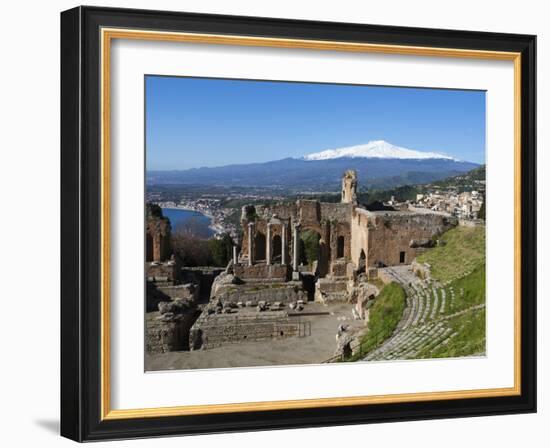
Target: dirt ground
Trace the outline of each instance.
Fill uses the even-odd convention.
[[[364,330],[364,320],[354,320],[352,313],[353,304],[336,304],[326,305],[314,303],[307,303],[303,313],[321,312],[329,314],[308,316],[304,315],[299,318],[303,321],[309,321],[311,326],[311,336],[271,340],[242,342],[205,350],[173,352],[153,355],[145,355],[145,371],[239,367],[320,363],[334,356],[336,345],[336,334],[340,324],[350,325],[348,331],[356,333]]]

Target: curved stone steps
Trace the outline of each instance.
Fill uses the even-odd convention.
[[[440,285],[419,279],[414,274],[403,269],[386,268],[386,272],[390,275],[393,280],[401,284],[407,295],[407,304],[402,317],[391,337],[386,340],[383,344],[362,358],[367,361],[416,358],[423,353],[427,354],[432,353],[440,346],[448,344],[451,339],[457,335],[448,325],[446,321],[451,318],[483,306],[474,306],[456,313],[452,312],[454,307],[455,293],[452,287]],[[462,289],[459,294],[465,294]]]

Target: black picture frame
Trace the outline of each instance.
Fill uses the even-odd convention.
[[[91,7],[78,7],[61,13],[61,373],[61,435],[77,441],[150,437],[156,436],[291,428],[536,412],[536,102],[536,36],[526,35],[323,22]],[[105,420],[101,418],[101,264],[100,241],[101,230],[100,73],[100,31],[102,27],[139,29],[345,42],[359,42],[394,45],[516,52],[521,53],[521,358],[521,395],[513,396],[279,410]]]

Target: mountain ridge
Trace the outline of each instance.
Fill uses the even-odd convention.
[[[340,157],[326,160],[310,160],[287,158],[274,161],[246,164],[238,164],[219,167],[206,167],[183,170],[161,171],[147,171],[146,176],[147,184],[152,185],[168,184],[195,185],[258,186],[278,186],[296,189],[320,189],[324,191],[339,190],[342,174],[349,169],[356,169],[361,187],[391,187],[411,183],[429,182],[457,175],[477,167],[478,164],[467,162],[459,162],[449,159],[397,159]]]
[[[460,160],[454,157],[446,155],[441,153],[421,151],[411,149],[394,145],[384,140],[374,140],[367,143],[333,149],[329,149],[314,153],[308,154],[302,157],[305,160],[311,161],[316,160],[328,160],[347,157],[350,158],[371,158],[394,159],[447,159],[459,162]]]

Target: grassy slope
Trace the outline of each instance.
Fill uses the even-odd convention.
[[[440,238],[445,244],[429,250],[417,258],[417,262],[430,264],[432,277],[440,282],[445,283],[464,276],[471,272],[485,260],[485,228],[482,226],[470,228],[466,227],[456,227],[443,234]]]
[[[449,306],[444,314],[452,314],[485,303],[486,274],[485,269],[485,227],[470,228],[458,227],[442,235],[441,239],[448,243],[443,246],[437,247],[428,251],[418,258],[420,262],[428,262],[432,267],[432,277],[441,282],[449,282],[445,287],[447,298],[451,298],[451,289],[454,290],[455,298],[453,302],[448,299]],[[446,320],[446,325],[450,326],[457,335],[452,338],[447,345],[441,345],[429,355],[430,358],[457,357],[481,353],[485,353],[486,325],[485,309],[475,309]],[[429,354],[420,352],[417,357],[424,358]]]
[[[459,357],[485,353],[486,338],[485,333],[485,328],[486,322],[485,309],[479,309],[450,319],[448,323],[453,330],[457,335],[453,337],[447,345],[441,345],[432,352],[429,357],[435,358]],[[422,358],[422,352],[417,358]]]
[[[369,318],[368,331],[363,337],[361,341],[361,352],[364,354],[376,348],[385,340],[392,335],[403,314],[406,304],[406,293],[399,284],[391,282],[383,288],[370,309]],[[361,358],[360,353],[358,353],[350,360],[356,360]]]

